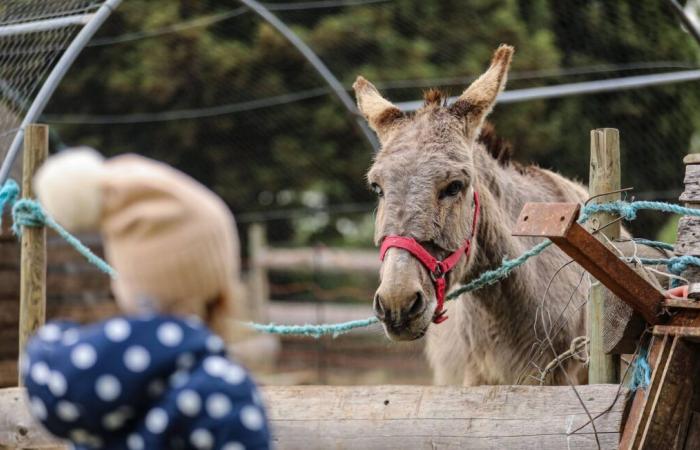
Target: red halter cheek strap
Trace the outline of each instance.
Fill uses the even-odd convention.
[[[443,260],[439,261],[433,256],[419,243],[414,238],[393,235],[384,238],[380,250],[380,258],[383,262],[386,252],[392,247],[404,249],[413,255],[429,272],[435,288],[437,304],[432,321],[437,324],[441,323],[448,318],[445,314],[444,306],[446,290],[446,274],[450,272],[460,260],[463,254],[469,256],[471,248],[471,243],[475,236],[480,210],[479,197],[477,191],[474,191],[474,209],[471,236],[466,239],[463,245]]]

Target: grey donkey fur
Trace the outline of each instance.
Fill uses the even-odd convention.
[[[533,166],[524,167],[495,158],[494,136],[484,138],[484,121],[504,86],[513,51],[511,46],[501,45],[495,53],[490,68],[466,90],[454,104],[447,106],[439,92],[427,92],[425,105],[413,115],[405,114],[381,96],[373,85],[360,76],[354,85],[359,108],[379,137],[382,147],[368,173],[368,181],[380,197],[376,215],[375,240],[378,245],[386,235],[412,236],[440,260],[459,247],[470,234],[473,210],[472,191],[478,191],[481,203],[481,217],[470,257],[463,258],[448,278],[448,292],[485,271],[499,266],[505,257],[515,257],[536,244],[539,240],[511,237],[511,230],[525,202],[583,202],[587,196],[585,187],[550,171]],[[542,254],[517,269],[503,281],[460,297],[447,305],[449,319],[440,325],[430,324],[436,303],[434,289],[427,271],[405,250],[393,248],[388,251],[380,271],[381,280],[375,301],[387,335],[394,340],[413,340],[427,334],[426,354],[433,369],[435,384],[461,384],[466,385],[527,383],[536,380],[526,374],[540,375],[535,366],[543,367],[557,355],[569,348],[572,339],[585,334],[585,303],[589,287],[588,278],[575,263],[564,267],[555,277],[543,302],[543,295],[551,278],[569,259],[553,245]],[[574,383],[586,382],[586,371],[582,362],[572,359],[564,363],[565,371]],[[563,384],[568,380],[560,369],[546,378],[548,384]],[[551,341],[554,351],[545,343],[545,329],[554,323]]]

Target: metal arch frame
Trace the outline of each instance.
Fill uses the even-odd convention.
[[[369,127],[355,105],[353,100],[339,81],[309,46],[295,33],[285,24],[273,14],[264,6],[256,0],[238,0],[271,25],[287,39],[302,55],[313,67],[328,85],[334,94],[340,101],[350,114],[355,117],[355,122],[362,133],[373,148],[376,153],[379,149],[379,144],[374,133]]]
[[[0,169],[0,186],[4,184],[19,153],[23,139],[25,127],[39,118],[49,100],[65,75],[83,49],[99,28],[123,0],[106,0],[92,16],[89,22],[83,27],[69,46],[61,56],[39,91],[26,114],[12,142]]]

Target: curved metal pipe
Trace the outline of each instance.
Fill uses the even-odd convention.
[[[667,2],[671,7],[674,12],[685,26],[687,30],[693,37],[698,44],[700,44],[700,32],[692,21],[688,16],[682,6],[675,0],[667,0]]]
[[[256,0],[239,0],[245,5],[270,24],[288,40],[307,60],[330,87],[335,95],[354,118],[357,125],[373,148],[375,152],[379,150],[379,145],[375,135],[357,109],[353,100],[339,81],[308,45],[295,34],[292,30],[265,7]]]
[[[70,67],[91,38],[122,0],[106,0],[95,13],[92,19],[80,31],[60,58],[42,86],[26,114],[11,144],[0,169],[0,187],[7,179],[21,147],[25,126],[38,119],[46,105]]]

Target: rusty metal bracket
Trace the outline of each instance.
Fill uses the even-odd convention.
[[[576,222],[580,211],[580,205],[573,203],[527,203],[521,212],[512,234],[514,236],[547,237],[617,296],[628,304],[650,324],[655,325],[660,321],[659,315],[664,295],[623,262],[618,256]]]

